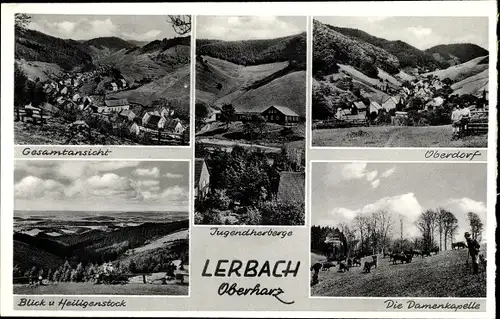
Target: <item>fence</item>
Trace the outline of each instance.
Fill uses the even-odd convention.
[[[16,121],[20,121],[24,122],[29,121],[33,122],[35,124],[39,124],[41,125],[46,123],[46,120],[50,118],[50,114],[49,116],[43,109],[30,108],[30,109],[17,108],[15,109]]]

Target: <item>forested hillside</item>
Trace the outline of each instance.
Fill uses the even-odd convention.
[[[351,65],[370,77],[376,77],[378,73],[377,67],[391,74],[399,72],[400,65],[398,58],[394,55],[383,49],[371,44],[343,34],[335,30],[331,27],[314,19],[313,56],[313,74],[316,76],[329,74],[338,72],[338,63]]]
[[[205,40],[197,40],[196,49],[197,55],[205,55],[224,60],[240,65],[246,66],[287,61],[295,61],[298,69],[305,69],[306,49],[306,32],[295,35],[273,39],[259,40],[229,41]]]
[[[453,44],[437,45],[424,51],[429,54],[433,54],[437,53],[441,58],[446,59],[451,59],[455,57],[459,59],[459,63],[463,63],[471,60],[476,58],[488,55],[488,50],[485,49],[477,45],[469,43],[462,43],[458,44]]]
[[[16,33],[15,50],[15,59],[24,59],[28,61],[36,61],[53,63],[57,64],[63,68],[69,70],[78,65],[88,65],[92,64],[92,57],[88,46],[77,41],[60,39],[34,30],[25,30],[21,33]]]
[[[425,52],[414,47],[405,42],[399,40],[391,41],[373,36],[363,31],[357,29],[337,27],[335,26],[325,25],[329,28],[343,34],[360,40],[367,43],[374,45],[383,49],[397,57],[401,68],[410,67],[424,67],[433,69],[441,65],[430,55]]]
[[[99,49],[107,48],[117,50],[125,49],[129,49],[137,46],[120,38],[116,37],[98,37],[100,38],[95,38],[84,42],[83,44],[89,46],[93,46]]]

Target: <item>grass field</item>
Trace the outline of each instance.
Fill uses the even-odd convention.
[[[470,136],[463,139],[452,141],[452,130],[451,125],[444,125],[440,126],[415,127],[385,126],[359,127],[312,130],[312,146],[318,146],[345,147],[487,147],[487,135]]]
[[[362,273],[362,267],[354,267],[344,273],[337,272],[337,267],[332,268],[328,271],[319,271],[319,283],[311,288],[311,296],[391,297],[486,297],[486,282],[483,271],[474,276],[469,268],[465,264],[467,257],[467,249],[445,251],[430,257],[415,257],[411,263],[393,265],[389,258],[379,259],[378,267],[367,274]],[[319,255],[311,256],[312,261],[320,259]]]
[[[46,286],[29,287],[28,285],[14,285],[14,294],[55,295],[53,294],[70,295],[184,295],[188,296],[188,285],[170,285],[148,284],[132,283],[120,285],[105,285],[103,284],[95,285],[91,283],[59,283],[57,284],[50,284]]]

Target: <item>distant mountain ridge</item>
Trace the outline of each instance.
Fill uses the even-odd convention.
[[[101,49],[106,47],[107,48],[118,50],[131,48],[136,47],[136,45],[117,37],[98,37],[100,38],[96,38],[83,42],[84,45],[91,46]]]
[[[459,63],[464,63],[479,57],[486,56],[490,53],[485,49],[475,44],[467,43],[460,43],[458,44],[447,44],[434,46],[430,48],[425,50],[426,53],[432,55],[437,54],[443,59],[448,60],[456,58],[459,60]]]

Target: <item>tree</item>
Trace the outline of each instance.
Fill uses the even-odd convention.
[[[404,215],[400,214],[399,214],[400,232],[400,240],[401,246],[402,246],[403,241],[404,237],[404,225],[405,219],[406,219]],[[399,248],[402,250],[403,250],[402,247],[401,247]]]
[[[221,121],[225,123],[226,123],[226,129],[230,128],[229,127],[229,124],[231,124],[234,118],[235,114],[235,110],[232,104],[225,104],[222,106],[221,115]]]
[[[26,93],[26,88],[28,79],[27,77],[17,62],[15,62],[14,65],[14,105],[18,107],[23,106],[29,103],[29,100]]]
[[[15,31],[18,32],[23,33],[26,29],[26,28],[31,22],[31,16],[28,15],[23,13],[17,13],[14,15],[15,23]]]
[[[472,238],[478,241],[482,240],[481,239],[484,226],[480,218],[477,214],[472,212],[468,212],[467,215],[469,221],[471,233]]]
[[[423,250],[429,250],[433,248],[435,244],[434,239],[434,234],[436,229],[437,217],[437,212],[433,210],[427,210],[421,214],[417,220],[416,225],[422,234],[422,240]]]
[[[171,24],[175,32],[179,35],[184,35],[190,32],[191,30],[191,16],[189,15],[168,15],[167,22]]]
[[[446,215],[447,211],[442,208],[440,208],[438,209],[437,218],[437,225],[439,236],[439,250],[442,251],[442,242],[444,231],[444,219]]]
[[[128,270],[132,273],[136,273],[138,271],[136,263],[135,264],[134,260],[131,260],[128,266]]]
[[[455,235],[456,231],[458,228],[458,221],[454,214],[448,211],[445,211],[444,215],[442,218],[444,238],[444,249],[447,250],[447,239],[450,238],[451,242],[452,242]]]

